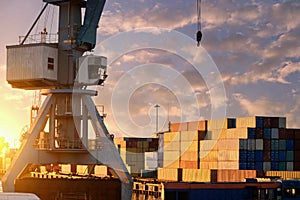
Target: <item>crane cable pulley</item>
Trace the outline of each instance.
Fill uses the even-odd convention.
[[[197,28],[198,30],[196,34],[197,45],[198,47],[200,46],[200,42],[202,38],[201,25],[201,0],[197,0]]]

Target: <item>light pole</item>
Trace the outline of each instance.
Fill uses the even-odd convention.
[[[158,131],[158,110],[160,106],[157,104],[154,106],[156,109],[156,134]]]

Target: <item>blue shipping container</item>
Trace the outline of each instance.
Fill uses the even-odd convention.
[[[255,162],[248,162],[247,165],[247,169],[250,170],[255,170]]]
[[[263,117],[256,117],[256,127],[261,128],[263,128]]]
[[[271,161],[274,162],[274,161],[278,162],[279,158],[279,152],[277,151],[271,151]]]
[[[248,139],[256,139],[256,132],[255,128],[248,128]]]
[[[263,170],[263,162],[256,162],[255,165],[255,170]]]
[[[255,151],[255,159],[256,163],[258,161],[263,161],[263,151],[262,150],[259,150]]]
[[[239,160],[242,162],[246,162],[247,160],[247,151],[243,150],[240,150],[239,153]]]
[[[295,150],[294,149],[294,140],[287,140],[286,143],[286,150],[291,151]]]
[[[247,158],[248,162],[254,162],[255,160],[255,151],[247,151]]]
[[[286,161],[286,151],[279,151],[279,161]]]
[[[278,162],[271,162],[271,170],[279,170],[279,166]]]
[[[279,140],[274,139],[272,140],[271,141],[271,150],[273,151],[277,151],[279,148]]]
[[[245,162],[240,162],[239,165],[239,169],[242,170],[246,170],[247,168],[247,163]]]
[[[263,138],[266,139],[270,139],[271,137],[271,129],[269,128],[264,128],[263,131]]]

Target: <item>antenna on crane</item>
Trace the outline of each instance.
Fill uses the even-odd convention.
[[[202,38],[201,25],[201,0],[197,0],[197,28],[198,30],[196,34],[197,44],[198,48],[200,46],[200,42]]]

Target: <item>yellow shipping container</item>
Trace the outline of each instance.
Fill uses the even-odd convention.
[[[223,129],[227,129],[228,125],[226,117],[225,119],[209,120],[207,120],[207,130]]]
[[[239,169],[239,162],[237,161],[219,161],[218,164],[218,169]]]
[[[292,179],[300,179],[300,171],[266,171],[266,176],[279,176],[283,179],[287,179],[285,180]]]
[[[166,150],[163,152],[163,156],[164,160],[168,160],[173,161],[179,159],[180,155],[180,151],[166,151]]]
[[[164,158],[163,163],[163,167],[166,168],[179,168],[180,167],[180,163],[179,159],[175,160],[165,160]]]
[[[214,150],[212,151],[200,151],[199,155],[200,157],[200,162],[217,162],[218,160],[218,151]]]
[[[170,181],[178,181],[179,177],[179,170],[175,168],[165,169],[167,168],[158,168],[157,172],[158,178],[159,180]]]
[[[239,159],[239,151],[227,150],[219,150],[218,153],[218,161],[238,161]]]
[[[239,139],[222,139],[218,141],[218,150],[234,150],[238,151],[239,149]]]
[[[202,151],[206,151],[217,150],[218,148],[218,140],[201,140],[200,143],[200,152]]]
[[[180,141],[198,141],[198,131],[182,131],[180,134]]]
[[[197,141],[191,141],[187,142],[181,142],[180,144],[180,148],[181,152],[190,151],[198,151],[199,149],[198,144],[199,146],[199,142]]]
[[[247,127],[251,128],[255,128],[256,126],[256,117],[254,116],[251,117],[239,118],[236,119],[236,128]]]
[[[200,169],[218,169],[218,162],[206,162],[200,161]]]
[[[229,139],[247,139],[248,137],[248,129],[244,127],[240,128],[227,129],[226,138]]]
[[[180,142],[178,141],[173,141],[169,143],[164,143],[164,151],[179,151],[180,149]]]
[[[164,141],[170,142],[171,141],[180,141],[180,132],[165,132],[164,135]]]
[[[211,175],[211,171],[208,169],[183,169],[182,172],[182,181],[187,182],[210,182]]]

